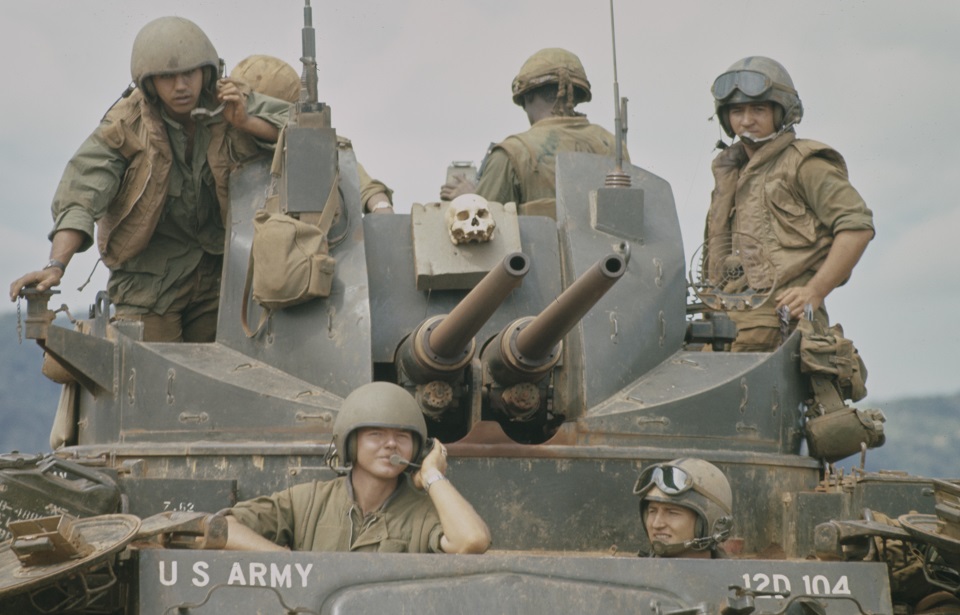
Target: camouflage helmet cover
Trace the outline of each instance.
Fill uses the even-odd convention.
[[[345,398],[333,426],[333,444],[342,464],[349,468],[356,454],[356,430],[365,427],[381,427],[406,430],[416,434],[412,459],[416,460],[427,437],[426,423],[419,405],[412,395],[400,386],[386,382],[373,382],[358,387]]]
[[[655,501],[682,506],[693,511],[698,517],[695,539],[709,539],[724,530],[729,531],[732,527],[732,491],[728,480],[721,470],[714,465],[704,460],[695,458],[681,458],[665,464],[656,464],[645,469],[640,475],[634,489],[634,494],[641,498],[640,507],[642,517],[644,513],[646,501]],[[653,487],[657,486],[650,478],[652,469],[665,466],[681,469],[692,482],[677,495],[671,495]],[[645,524],[641,523],[641,531],[646,534]],[[716,541],[711,541],[710,547],[715,546]]]
[[[231,78],[245,82],[255,91],[272,97],[292,103],[296,103],[300,98],[301,82],[300,77],[294,68],[286,62],[278,58],[267,55],[251,55],[240,62],[230,73]]]
[[[205,33],[192,21],[179,17],[171,16],[156,19],[145,25],[140,31],[134,41],[131,57],[131,77],[139,88],[144,89],[144,79],[155,75],[186,72],[201,67],[211,67],[211,81],[204,86],[211,88],[219,72],[220,59],[215,48]]]
[[[803,114],[802,104],[789,72],[778,62],[765,56],[750,56],[737,61],[716,79],[711,89],[714,99],[716,113],[725,133],[731,138],[735,137],[725,110],[731,104],[754,102],[772,102],[777,110],[776,129],[781,130],[801,122]],[[763,84],[755,89],[744,85],[744,77],[757,77],[755,81]]]
[[[558,85],[561,95],[566,94],[566,90],[573,89],[572,104],[590,101],[592,97],[589,83],[583,66],[579,58],[571,52],[560,48],[547,48],[539,50],[526,60],[512,83],[512,96],[514,103],[522,107],[524,94],[541,86],[554,83]]]

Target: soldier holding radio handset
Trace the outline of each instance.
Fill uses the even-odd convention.
[[[226,549],[448,553],[484,553],[491,544],[488,526],[445,476],[447,466],[445,445],[427,438],[426,425],[417,401],[400,386],[384,382],[366,383],[345,398],[333,427],[333,445],[327,459],[331,467],[347,474],[330,481],[300,484],[268,496],[263,496],[241,503],[226,511],[230,529]]]

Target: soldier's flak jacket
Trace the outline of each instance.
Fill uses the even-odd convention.
[[[553,117],[537,121],[528,131],[510,136],[492,148],[483,166],[478,186],[477,193],[489,200],[501,202],[514,201],[520,204],[538,200],[556,198],[556,157],[559,152],[570,151],[611,155],[615,152],[616,142],[614,135],[602,127],[591,123],[583,116],[571,117]],[[506,157],[498,164],[497,156]],[[506,161],[508,169],[501,168]]]
[[[848,181],[846,165],[841,155],[829,146],[816,141],[796,138],[795,132],[788,131],[762,147],[748,160],[741,143],[731,146],[716,157],[712,166],[716,182],[707,219],[705,238],[723,236],[735,231],[757,240],[776,270],[778,289],[805,284],[824,262],[837,232],[845,230],[873,229],[872,213]],[[762,279],[763,272],[745,270],[747,278],[753,288],[769,288],[772,280]],[[805,181],[800,167],[809,161],[814,161],[804,169],[811,177]],[[772,327],[776,325],[776,316],[768,309]]]
[[[153,236],[167,196],[168,180],[173,156],[163,120],[157,107],[147,101],[138,88],[129,96],[120,100],[107,113],[98,130],[105,143],[120,153],[129,163],[122,184],[98,224],[97,241],[102,261],[113,270],[145,249]],[[210,125],[211,139],[205,155],[215,182],[222,220],[226,220],[229,202],[227,193],[229,172],[236,163],[256,153],[258,149],[256,140],[231,126],[220,117]]]

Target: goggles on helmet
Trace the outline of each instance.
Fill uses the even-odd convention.
[[[668,496],[675,496],[680,495],[692,489],[715,503],[725,512],[729,514],[728,506],[715,496],[704,489],[698,488],[692,476],[682,468],[668,464],[656,464],[642,471],[635,485],[633,493],[643,499],[650,490],[655,486]]]
[[[725,73],[719,76],[712,85],[711,91],[715,99],[722,101],[732,95],[735,90],[739,90],[744,94],[751,97],[758,97],[774,87],[774,82],[767,76],[757,71],[745,70],[738,70]]]
[[[694,482],[691,476],[681,468],[664,464],[658,464],[649,467],[640,474],[634,489],[634,494],[645,495],[653,486],[657,486],[662,492],[668,495],[680,495],[693,487]]]

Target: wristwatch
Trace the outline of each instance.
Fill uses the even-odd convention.
[[[392,210],[393,206],[389,200],[384,200],[368,206],[368,213],[372,213],[380,209],[391,208]]]
[[[422,479],[423,484],[425,492],[429,493],[430,487],[434,484],[441,481],[448,480],[447,477],[438,471],[434,471],[429,474]]]
[[[66,264],[58,260],[54,259],[50,259],[47,264],[43,268],[44,270],[52,268],[57,268],[64,272],[66,268]]]

